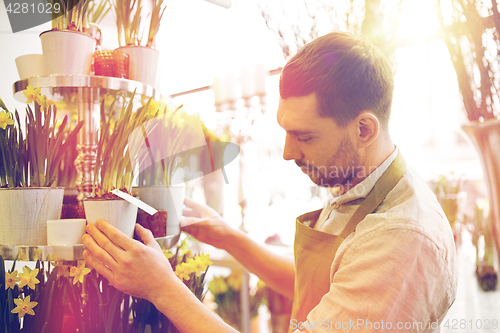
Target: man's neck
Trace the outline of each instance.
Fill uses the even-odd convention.
[[[350,179],[344,184],[337,189],[331,194],[338,193],[338,195],[342,195],[361,182],[380,166],[394,151],[396,148],[391,139],[387,138],[378,142],[374,142],[369,147],[365,148],[364,155],[360,161],[360,164],[354,172],[355,176],[354,178]]]

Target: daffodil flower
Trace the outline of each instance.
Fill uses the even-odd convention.
[[[15,289],[13,288],[17,285],[15,284],[20,281],[20,278],[17,276],[18,274],[17,270],[15,270],[11,273],[6,272],[5,275],[5,290],[7,290],[8,288]]]
[[[85,262],[84,260],[80,260],[79,262],[78,260],[78,264],[75,268],[75,266],[71,267],[70,271],[69,276],[74,277],[73,281],[73,285],[75,285],[78,281],[83,284],[84,276],[91,272],[91,270],[90,269],[85,267]]]
[[[196,258],[206,266],[213,265],[213,264],[209,258],[209,254],[204,254],[202,251]]]
[[[60,261],[53,263],[53,264],[56,268],[57,266],[57,273],[56,280],[58,280],[61,276],[65,277],[69,277],[70,276],[70,272],[69,265],[65,265],[64,262]]]
[[[1,112],[0,110],[0,128],[1,128],[5,130],[8,125],[12,125],[14,124],[14,120],[10,118],[11,113],[10,112],[6,112],[2,110]]]
[[[207,268],[206,261],[205,261],[199,257],[195,257],[194,259],[190,258],[189,260],[188,258],[187,265],[189,265],[190,266],[192,271],[195,272],[198,277],[200,276],[200,272],[205,271]]]
[[[163,253],[167,259],[169,259],[173,257],[174,256],[172,252],[169,250],[163,250]]]
[[[35,285],[39,283],[40,281],[35,277],[38,275],[39,269],[36,269],[32,270],[26,266],[22,268],[24,272],[19,274],[20,280],[20,288],[22,288],[27,285],[27,286],[33,290],[35,290]]]
[[[23,318],[25,314],[34,315],[36,314],[34,313],[33,308],[39,303],[35,302],[31,302],[29,294],[24,300],[20,299],[14,299],[14,301],[17,307],[12,310],[11,313],[18,313],[19,318]]]
[[[35,100],[37,104],[38,104],[43,108],[50,107],[48,106],[54,105],[54,102],[46,97],[45,95],[38,95]]]
[[[221,277],[215,277],[211,282],[210,280],[209,288],[210,292],[214,295],[216,295],[223,294],[227,292],[229,287],[228,286],[226,282],[224,277],[220,276]]]
[[[34,88],[30,85],[29,84],[25,91],[23,91],[24,96],[27,98],[27,102],[25,103],[29,104],[36,100],[40,94],[41,88]]]
[[[176,266],[175,274],[178,278],[182,280],[189,281],[190,279],[190,274],[193,272],[190,266],[186,263],[182,263],[182,264]]]
[[[227,283],[232,289],[236,291],[240,291],[242,282],[243,274],[244,273],[240,270],[235,270],[237,271],[232,271],[232,272],[227,278]]]

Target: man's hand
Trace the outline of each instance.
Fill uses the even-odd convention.
[[[153,302],[157,285],[176,278],[169,262],[165,257],[150,231],[137,224],[134,231],[142,242],[137,241],[125,235],[108,223],[99,219],[94,225],[89,224],[86,228],[87,234],[82,239],[87,248],[84,252],[85,260],[109,281],[114,287],[126,293],[140,298],[147,299]]]
[[[184,217],[181,221],[181,230],[190,234],[198,240],[218,248],[225,249],[224,246],[227,239],[234,230],[224,222],[221,216],[213,209],[207,206],[199,204],[189,198],[185,198],[184,204],[186,206],[183,212]]]

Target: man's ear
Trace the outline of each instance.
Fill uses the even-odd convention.
[[[377,117],[370,111],[362,111],[352,122],[353,128],[355,132],[355,141],[358,149],[362,149],[368,146],[378,137],[380,130],[380,123]]]

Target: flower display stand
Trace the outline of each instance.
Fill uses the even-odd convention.
[[[52,76],[32,77],[13,83],[14,98],[22,102],[26,100],[22,92],[30,85],[34,88],[41,88],[41,93],[49,97],[56,102],[77,93],[78,121],[84,121],[84,125],[78,135],[78,156],[75,163],[78,174],[76,185],[79,193],[77,198],[81,200],[90,196],[92,189],[93,174],[97,149],[97,132],[100,126],[100,96],[110,93],[114,94],[119,93],[129,98],[135,93],[135,97],[158,97],[158,92],[152,86],[136,81],[119,78],[89,75],[50,75]]]
[[[0,245],[0,255],[5,260],[30,261],[71,261],[84,260],[83,251],[87,248],[82,244],[75,244],[77,245],[61,246],[18,246]],[[173,247],[179,242],[180,234],[176,235],[173,235],[164,237],[156,238],[155,239],[162,249],[169,249]]]

